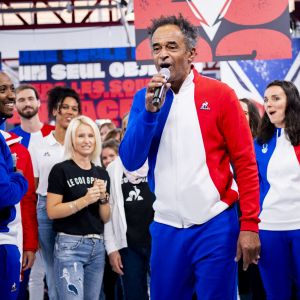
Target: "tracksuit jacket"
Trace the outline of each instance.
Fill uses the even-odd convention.
[[[20,218],[20,207],[19,202],[26,192],[28,187],[27,180],[20,174],[16,172],[13,172],[13,163],[11,153],[5,141],[4,137],[0,133],[0,245],[9,244],[16,245],[22,250],[22,235],[20,238],[20,233],[22,233],[22,228]]]
[[[179,90],[178,94],[174,94],[172,90],[168,90],[165,101],[159,112],[152,113],[145,110],[145,100],[146,88],[137,92],[133,101],[126,133],[120,146],[120,156],[126,169],[132,171],[140,168],[148,157],[149,167],[148,179],[150,187],[157,197],[154,204],[155,216],[155,221],[179,228],[185,228],[197,224],[203,224],[223,211],[239,199],[242,213],[241,220],[241,230],[258,231],[259,199],[259,183],[251,133],[245,117],[238,100],[233,90],[223,83],[200,75],[193,67],[190,73]],[[234,164],[239,190],[238,192],[230,166],[230,162]]]
[[[30,133],[25,131],[21,128],[21,125],[15,127],[10,131],[18,136],[22,137],[21,144],[27,148],[27,149],[31,149],[29,148],[34,147],[34,143],[38,140],[39,141],[44,137],[45,137],[50,134],[51,131],[55,129],[55,126],[47,124],[43,124],[42,129],[41,127],[40,131],[34,133]]]
[[[23,251],[31,251],[35,252],[38,248],[38,230],[36,209],[37,199],[34,182],[33,169],[30,154],[29,152],[20,142],[22,138],[14,134],[15,133],[2,132],[2,134],[5,138],[6,142],[10,149],[11,153],[16,153],[17,157],[17,169],[22,170],[23,174],[26,179],[28,183],[28,189],[26,193],[22,199],[20,203],[21,207],[21,212],[23,232]]]
[[[255,148],[258,167],[259,171],[260,189],[260,202],[262,210],[260,216],[261,222],[259,228],[265,230],[277,231],[296,230],[300,230],[300,183],[300,145],[293,146],[285,134],[285,130],[281,128],[277,128],[272,137],[266,144],[260,144],[255,140]]]

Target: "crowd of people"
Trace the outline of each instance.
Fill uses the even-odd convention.
[[[198,30],[186,19],[180,15],[163,17],[154,20],[148,29],[154,63],[158,72],[150,80],[147,86],[135,94],[130,112],[123,116],[122,128],[117,128],[113,122],[105,122],[99,126],[89,117],[82,115],[80,98],[74,89],[60,86],[49,89],[47,98],[49,118],[55,125],[42,124],[39,117],[40,98],[33,85],[23,84],[16,89],[7,73],[0,72],[0,123],[13,116],[14,108],[20,116],[20,124],[8,132],[1,130],[0,138],[0,299],[28,299],[43,300],[46,289],[49,300],[69,299],[94,300],[148,300],[164,300],[217,299],[224,300],[247,299],[287,300],[300,298],[300,98],[298,89],[291,81],[277,80],[269,83],[264,92],[264,111],[262,119],[253,100],[238,99],[233,89],[221,82],[200,75],[193,66],[196,50]],[[171,71],[168,79],[159,72],[163,67]],[[161,97],[157,102],[152,100],[159,90]]]

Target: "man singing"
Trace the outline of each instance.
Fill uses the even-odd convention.
[[[192,64],[196,53],[197,29],[180,15],[160,18],[153,20],[149,30],[153,59],[158,72],[163,68],[169,68],[170,76],[167,83],[166,77],[160,74],[154,75],[147,87],[139,91],[135,95],[125,136],[120,147],[120,156],[126,169],[135,170],[141,167],[148,158],[149,165],[148,181],[157,198],[154,204],[155,216],[150,229],[152,238],[151,277],[151,300],[190,299],[195,290],[199,300],[210,299],[231,300],[237,297],[237,262],[243,255],[244,269],[251,263],[257,263],[259,258],[260,244],[258,236],[259,190],[257,170],[251,135],[247,122],[234,91],[223,83],[199,75]],[[163,87],[166,91],[158,105],[154,104],[153,97],[156,90]],[[234,203],[239,199],[242,213],[240,228]],[[238,186],[238,193],[230,165],[231,161],[234,165]]]

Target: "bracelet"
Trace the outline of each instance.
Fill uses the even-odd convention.
[[[100,198],[98,201],[99,205],[103,205],[108,203],[109,201],[109,194],[107,193],[105,193],[105,197],[104,198]]]
[[[74,206],[76,210],[77,213],[80,209],[78,206],[78,203],[76,199],[74,202]]]

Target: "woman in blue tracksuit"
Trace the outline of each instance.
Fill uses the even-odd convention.
[[[275,80],[267,86],[264,97],[265,112],[262,121],[261,128],[255,143],[256,156],[259,171],[261,211],[260,220],[261,257],[259,265],[268,300],[290,300],[293,284],[296,288],[297,299],[300,299],[300,100],[299,93],[295,85],[291,82]]]

